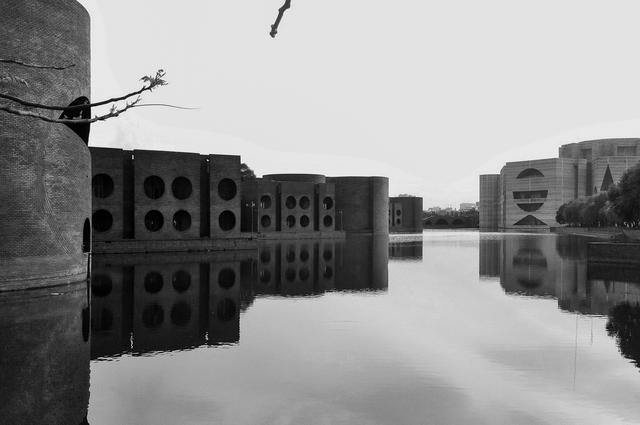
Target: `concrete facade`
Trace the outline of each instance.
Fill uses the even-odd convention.
[[[423,222],[422,218],[423,212],[423,199],[420,197],[393,197],[389,199],[389,233],[421,233],[423,229]]]
[[[314,174],[274,174],[242,182],[240,175],[240,157],[231,155],[203,155],[191,153],[91,148],[93,166],[93,206],[94,252],[133,252],[232,249],[241,242],[254,238],[343,237],[343,231],[363,233],[388,234],[388,179],[381,177],[327,177]]]
[[[562,204],[577,198],[608,190],[611,185],[618,182],[626,170],[640,162],[640,139],[604,139],[564,145],[559,148],[559,158],[512,162],[507,163],[502,169],[500,174],[480,176],[480,230],[508,229],[513,230],[538,230],[561,226],[555,219],[556,212]]]
[[[91,205],[90,185],[91,163],[87,142],[89,126],[71,126],[49,123],[36,119],[0,113],[0,141],[2,145],[0,156],[0,232],[2,236],[0,244],[0,290],[42,286],[74,282],[82,279],[86,273],[86,255],[82,253],[89,250]],[[73,0],[46,1],[42,0],[2,0],[0,4],[0,50],[3,58],[45,67],[41,68],[11,63],[0,63],[0,75],[11,75],[29,83],[3,83],[3,93],[44,104],[64,107],[80,100],[90,99],[90,40],[89,15],[81,5]],[[60,118],[61,110],[40,110],[47,117]],[[83,116],[89,113],[88,108],[80,110]]]

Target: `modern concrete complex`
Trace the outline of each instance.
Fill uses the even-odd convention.
[[[87,146],[89,126],[52,124],[36,119],[4,113],[0,114],[0,140],[2,147],[0,158],[0,264],[0,287],[6,289],[48,285],[78,281],[86,272],[86,259],[82,251],[89,251],[90,185],[90,155]],[[17,1],[1,0],[0,5],[0,50],[3,61],[0,65],[1,77],[13,76],[26,82],[3,83],[3,93],[40,103],[62,107],[81,104],[90,98],[90,65],[89,14],[75,0],[23,0]],[[87,107],[73,112],[49,110],[39,111],[47,117],[53,118],[90,115]]]
[[[93,251],[98,252],[131,252],[227,249],[241,246],[251,238],[330,238],[343,237],[345,233],[388,234],[388,179],[384,177],[328,177],[312,174],[274,174],[244,181],[240,177],[240,157],[229,155],[203,155],[191,153],[91,148],[93,201],[92,225],[93,229]]]
[[[611,185],[619,181],[625,171],[640,162],[640,139],[631,138],[627,139],[607,139],[568,144],[560,147],[558,158],[511,162],[507,163],[498,174],[480,175],[480,201],[479,206],[481,230],[511,229],[516,230],[534,230],[560,226],[555,219],[558,208],[564,203],[577,198],[608,190]]]
[[[392,197],[389,201],[389,229],[390,233],[421,233],[423,230],[423,222],[422,218],[423,212],[423,199],[420,197]]]

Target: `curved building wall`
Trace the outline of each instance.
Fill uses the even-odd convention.
[[[640,138],[614,138],[612,139],[602,139],[585,141],[563,145],[559,148],[559,156],[562,158],[585,159],[589,161],[608,156],[631,156],[640,155]]]
[[[317,183],[325,183],[326,179],[325,175],[313,174],[268,174],[263,176],[263,179],[267,180],[271,180],[281,182],[294,182]]]
[[[0,262],[0,290],[71,282],[81,279],[86,271],[86,257],[83,253],[83,234],[91,214],[90,173],[91,163],[87,142],[67,126],[9,114],[2,112],[0,116],[0,141],[2,145],[0,156]],[[85,9],[74,0],[0,0],[0,50],[2,57],[25,63],[66,69],[38,68],[8,63],[0,63],[0,75],[11,75],[25,80],[29,86],[18,83],[3,83],[3,91],[11,95],[46,104],[65,106],[82,97],[90,98],[90,39],[89,16]],[[57,119],[62,112],[41,110],[41,114]]]
[[[388,178],[384,177],[329,177],[326,182],[335,184],[336,216],[337,230],[343,230],[347,232],[374,233],[388,234],[389,230],[388,215],[389,200],[388,193]]]

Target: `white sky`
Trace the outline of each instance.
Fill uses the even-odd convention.
[[[239,154],[259,175],[277,172],[307,172],[334,175],[384,175],[390,177],[390,194],[409,193],[424,197],[424,207],[454,205],[478,200],[478,173],[497,173],[505,161],[554,157],[560,144],[605,137],[639,137],[640,129],[640,57],[637,46],[640,2],[576,0],[523,2],[492,0],[433,1],[429,0],[366,1],[293,0],[275,40],[267,35],[283,0],[183,1],[79,0],[92,15],[92,100],[98,100],[141,87],[138,79],[163,67],[171,84],[146,97],[145,101],[200,107],[196,112],[161,108],[141,108],[92,127],[91,145],[96,146]]]

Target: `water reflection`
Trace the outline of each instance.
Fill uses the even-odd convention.
[[[86,423],[89,394],[89,310],[87,300],[87,284],[56,288],[52,290],[42,290],[0,293],[0,392],[0,422],[8,424],[77,424]]]
[[[587,239],[567,236],[552,237],[547,235],[481,235],[480,244],[479,276],[484,279],[499,279],[500,284],[507,294],[541,297],[550,297],[558,300],[558,306],[561,310],[588,315],[599,315],[608,316],[607,333],[615,338],[622,354],[633,361],[636,365],[640,365],[640,268],[615,264],[587,262]]]
[[[255,299],[261,297],[302,297],[319,296],[329,291],[385,291],[388,286],[388,272],[389,246],[387,238],[351,237],[344,241],[324,240],[320,241],[306,240],[263,243],[255,251],[229,251],[216,253],[175,255],[163,254],[132,256],[113,255],[95,257],[92,264],[92,330],[91,359],[108,358],[127,353],[138,355],[156,352],[191,348],[203,345],[221,345],[237,343],[240,339],[240,313],[252,305]]]

